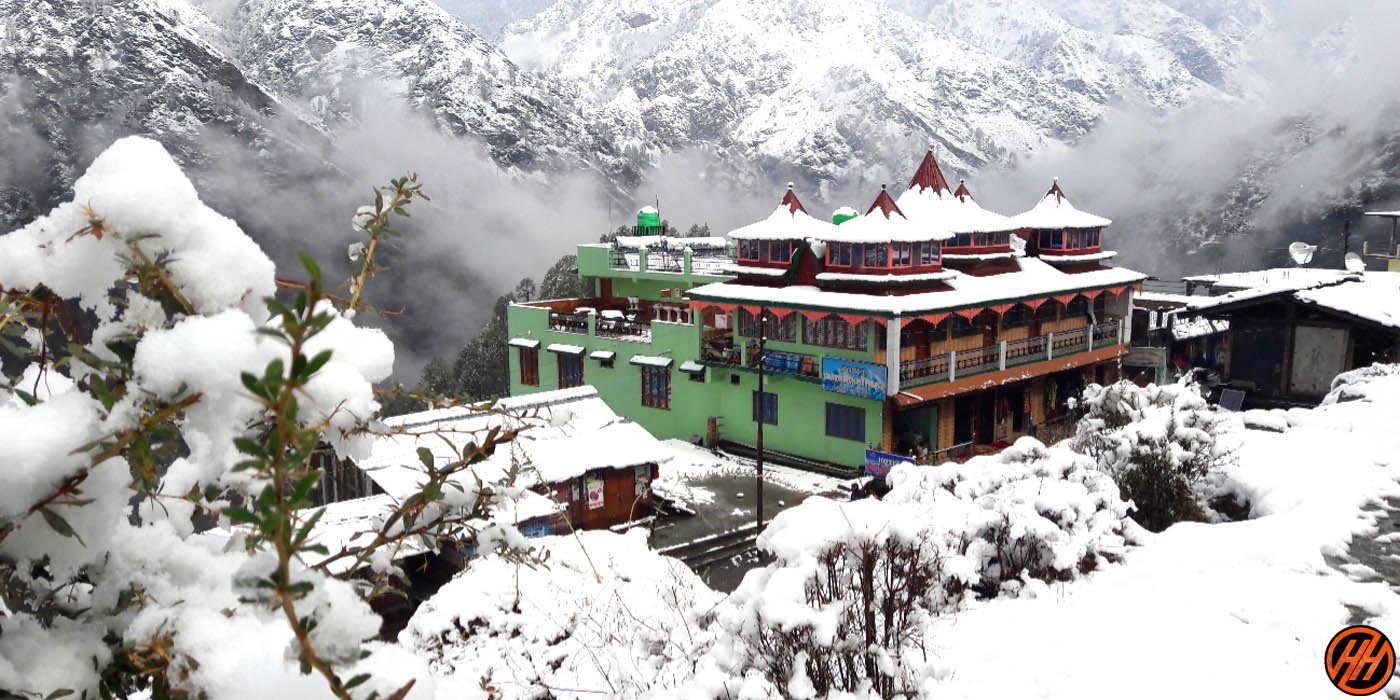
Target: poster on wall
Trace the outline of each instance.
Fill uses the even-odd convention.
[[[888,370],[886,366],[847,360],[828,356],[822,358],[822,387],[825,391],[874,400],[883,400],[886,396]]]
[[[586,481],[587,501],[589,510],[595,510],[604,508],[604,484],[603,480],[596,477],[588,477]]]
[[[644,496],[649,492],[651,484],[651,467],[648,465],[639,465],[634,468],[634,483],[635,485],[634,494],[639,497]]]

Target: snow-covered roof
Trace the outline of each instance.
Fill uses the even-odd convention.
[[[1111,220],[1079,210],[1073,206],[1060,188],[1057,179],[1044,197],[1031,209],[1011,218],[1017,228],[1040,229],[1088,228],[1106,227],[1111,224]]]
[[[1227,289],[1241,290],[1266,287],[1279,288],[1299,288],[1338,280],[1356,274],[1346,270],[1323,268],[1288,267],[1191,276],[1184,277],[1184,281]]]
[[[607,361],[615,359],[616,355],[616,352],[608,350],[597,350],[590,353],[590,358],[597,360]]]
[[[530,349],[534,349],[539,347],[541,343],[539,340],[524,338],[511,338],[508,342],[508,346]]]
[[[580,355],[585,351],[585,347],[574,345],[557,343],[553,343],[546,347],[546,350],[550,352],[575,355]]]
[[[669,460],[672,452],[638,424],[616,414],[589,385],[499,400],[491,411],[463,407],[439,409],[385,419],[386,426],[401,433],[375,438],[370,456],[357,464],[388,494],[400,499],[415,492],[427,478],[416,451],[427,447],[438,467],[460,460],[461,448],[494,427],[520,430],[514,441],[498,446],[493,455],[454,478],[466,488],[475,489],[472,473],[485,482],[503,480],[515,464],[521,466],[517,486],[528,487],[540,483],[557,483],[599,468],[620,468]]]
[[[765,219],[736,229],[729,234],[729,238],[736,240],[798,240],[810,238],[825,239],[835,227],[832,223],[809,216],[789,183],[788,189],[777,208]]]
[[[864,216],[849,220],[838,226],[832,226],[823,239],[828,241],[851,243],[876,243],[915,242],[935,240],[944,240],[953,236],[953,232],[939,226],[931,220],[914,221],[903,212],[884,187]]]
[[[920,188],[913,186],[899,197],[897,202],[901,210],[914,222],[931,226],[954,233],[975,233],[1009,231],[1018,228],[1011,218],[985,209],[975,202],[963,183],[960,183],[959,194],[951,193],[946,189]]]
[[[727,249],[728,241],[723,237],[714,236],[704,237],[644,236],[616,236],[616,243],[619,248],[630,250],[667,248],[673,250],[681,250],[688,247],[694,250],[700,250]]]
[[[1400,273],[1378,271],[1359,273],[1335,270],[1317,270],[1304,268],[1287,271],[1310,273],[1294,275],[1274,274],[1285,270],[1267,270],[1254,273],[1237,273],[1246,281],[1267,281],[1259,285],[1212,297],[1192,297],[1187,309],[1194,311],[1209,310],[1276,295],[1290,295],[1299,303],[1325,308],[1391,328],[1400,329]]]
[[[945,283],[949,289],[903,295],[881,295],[831,291],[812,286],[765,287],[727,282],[694,287],[688,294],[694,299],[739,302],[762,302],[799,307],[863,311],[879,314],[907,314],[944,309],[955,309],[995,302],[1137,283],[1145,279],[1147,275],[1125,268],[1105,268],[1075,273],[1064,272],[1036,258],[1017,258],[1018,271],[984,276],[960,275],[948,279]]]
[[[629,364],[659,367],[668,367],[674,362],[673,358],[660,356],[633,355],[629,360]]]
[[[876,283],[900,283],[941,281],[958,276],[960,272],[953,270],[944,270],[937,272],[910,274],[869,274],[826,272],[818,273],[815,278],[820,281],[842,281]]]
[[[1044,254],[1042,251],[1041,259],[1051,264],[1073,264],[1106,260],[1117,256],[1117,251],[1103,251],[1095,253],[1064,255]]]

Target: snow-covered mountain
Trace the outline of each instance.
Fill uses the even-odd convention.
[[[510,25],[501,45],[516,62],[575,81],[598,113],[600,126],[621,141],[632,135],[649,155],[698,146],[775,171],[793,170],[818,180],[885,178],[905,173],[927,144],[935,144],[955,171],[999,164],[1076,141],[1092,130],[1108,105],[1125,100],[1141,101],[1161,111],[1202,99],[1229,99],[1236,89],[1229,77],[1238,60],[1239,41],[1158,0],[978,1],[853,0],[848,2],[737,0],[561,0],[539,15]]]
[[[508,170],[555,173],[595,169],[623,187],[638,182],[637,164],[610,139],[594,130],[570,86],[551,77],[519,69],[488,41],[429,0],[242,0],[227,26],[236,38],[236,60],[251,78],[266,85],[281,97],[308,105],[314,117],[331,126],[354,119],[367,102],[388,95],[401,96],[451,134],[483,140],[494,160]]]
[[[76,0],[0,0],[0,119],[0,228],[8,230],[61,201],[75,178],[95,154],[119,136],[136,133],[158,136],[195,176],[233,147],[259,153],[258,166],[273,170],[315,148],[324,137],[317,129],[291,115],[271,93],[246,77],[236,64],[205,37],[217,35],[217,29],[197,10],[179,0],[125,0],[111,3]]]

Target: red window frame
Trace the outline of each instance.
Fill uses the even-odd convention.
[[[539,352],[537,348],[519,348],[519,363],[520,381],[522,385],[539,386]]]

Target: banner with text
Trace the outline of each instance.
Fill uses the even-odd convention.
[[[865,472],[867,475],[884,478],[894,465],[902,463],[913,463],[912,458],[883,452],[871,449],[866,449],[866,457]]]
[[[874,400],[883,400],[886,396],[888,370],[886,366],[847,360],[825,356],[822,360],[822,387],[826,391]]]

